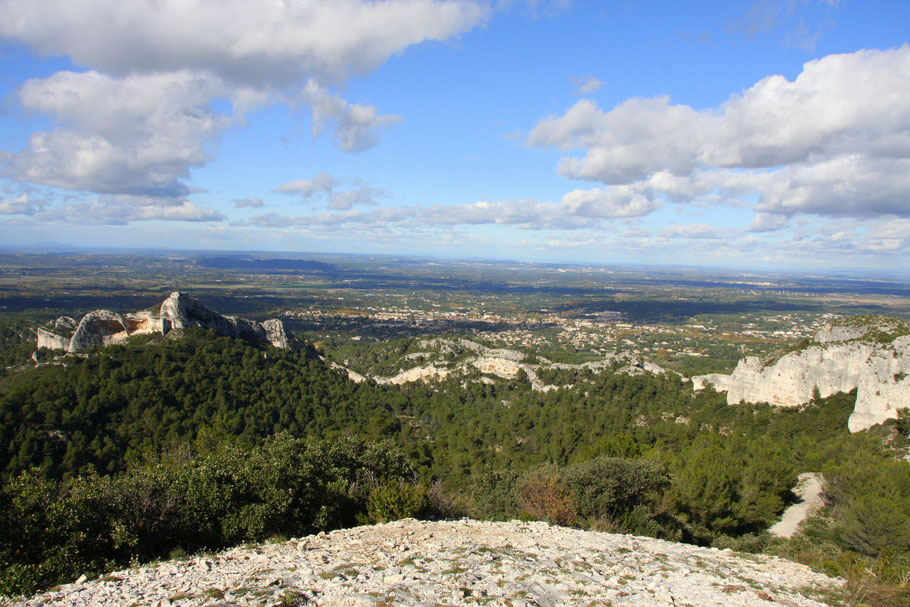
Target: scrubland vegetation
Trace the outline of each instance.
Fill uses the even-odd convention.
[[[905,284],[766,276],[729,279],[698,271],[671,273],[493,264],[393,264],[387,260],[327,258],[307,266],[276,259],[265,265],[173,255],[159,259],[135,256],[10,256],[0,259],[0,564],[0,594],[16,594],[142,562],[405,516],[507,520],[521,518],[785,556],[850,580],[845,604],[906,605],[910,584],[910,424],[906,417],[851,436],[846,427],[856,394],[840,394],[792,409],[756,404],[728,406],[724,395],[696,391],[676,376],[541,367],[538,379],[563,388],[536,392],[525,374],[493,381],[474,372],[435,382],[387,386],[353,382],[308,351],[288,352],[192,330],[179,341],[150,335],[92,353],[34,366],[34,327],[61,314],[77,316],[98,307],[135,311],[157,303],[179,285],[219,312],[261,318],[277,316],[330,360],[373,375],[395,374],[403,357],[428,350],[416,344],[422,336],[455,335],[557,362],[578,363],[627,349],[684,374],[729,370],[745,354],[765,356],[798,343],[829,320],[858,313],[910,314]],[[825,507],[789,541],[765,532],[795,496],[789,491],[802,471],[825,475]]]
[[[900,422],[851,436],[845,428],[855,395],[839,395],[791,410],[758,405],[729,406],[713,391],[695,393],[676,377],[570,371],[573,388],[536,393],[524,377],[487,384],[466,377],[435,384],[408,384],[401,388],[352,383],[304,351],[291,353],[193,330],[180,340],[149,337],[53,365],[27,370],[3,381],[0,402],[1,517],[5,533],[0,543],[2,592],[17,593],[175,553],[205,550],[410,515],[435,517],[524,518],[788,556],[867,586],[903,593],[910,565],[910,467],[895,458],[909,446]],[[826,510],[792,541],[773,539],[764,531],[793,498],[789,491],[801,471],[820,471],[829,479]]]

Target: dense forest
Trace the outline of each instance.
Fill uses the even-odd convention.
[[[780,554],[897,594],[910,571],[910,467],[895,457],[908,446],[908,420],[903,419],[851,436],[846,429],[856,394],[842,394],[791,409],[756,405],[729,406],[713,391],[694,392],[679,376],[560,370],[545,379],[569,386],[547,392],[534,391],[525,375],[488,384],[471,375],[436,383],[389,386],[352,382],[307,351],[289,352],[195,330],[176,340],[149,335],[56,364],[27,368],[0,379],[0,526],[9,531],[0,538],[0,592],[17,593],[181,551],[212,550],[235,544],[408,515],[502,519],[534,518],[592,529],[627,532],[701,544]],[[799,472],[821,472],[827,480],[827,507],[792,540],[773,539],[764,531],[794,498],[790,491]]]

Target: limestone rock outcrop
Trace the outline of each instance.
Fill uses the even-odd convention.
[[[37,349],[45,348],[53,350],[67,350],[73,333],[75,332],[77,325],[76,321],[72,318],[68,317],[59,317],[54,323],[52,329],[39,327],[37,330]]]
[[[850,432],[860,431],[897,416],[901,409],[910,407],[910,326],[897,319],[885,317],[854,317],[833,323],[819,331],[809,343],[772,361],[763,361],[756,357],[743,358],[731,374],[710,374],[691,378],[695,388],[700,389],[710,382],[719,391],[727,391],[727,402],[734,405],[743,402],[765,402],[778,406],[796,406],[810,401],[816,389],[821,397],[857,389],[857,401],[848,425]]]
[[[195,299],[181,292],[174,292],[157,307],[132,313],[120,314],[107,310],[97,310],[87,314],[77,323],[70,317],[59,317],[52,326],[37,329],[38,342],[36,347],[57,350],[64,350],[69,353],[80,352],[95,347],[121,343],[130,336],[154,333],[166,335],[173,330],[194,327],[201,327],[214,330],[218,334],[266,342],[278,348],[287,349],[294,347],[296,343],[288,336],[280,319],[272,319],[260,322],[237,317],[222,315],[208,308]]]

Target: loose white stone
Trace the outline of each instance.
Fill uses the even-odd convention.
[[[415,605],[538,605],[567,606],[595,604],[630,605],[725,605],[762,606],[777,603],[800,607],[820,606],[812,592],[836,589],[840,583],[794,563],[769,557],[741,559],[732,553],[656,540],[549,526],[545,523],[436,522],[407,521],[357,528],[251,549],[233,549],[211,559],[113,573],[120,581],[92,581],[30,598],[17,604],[32,607],[51,604],[106,606],[137,604],[170,605],[174,596],[180,606],[221,605],[277,605],[286,596],[305,596],[310,606],[373,607],[378,604]],[[415,538],[428,538],[431,532],[435,546],[411,544]],[[761,586],[761,596],[751,588]]]

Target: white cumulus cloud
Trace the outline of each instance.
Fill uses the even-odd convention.
[[[888,50],[864,50],[848,54],[832,55],[808,62],[793,82],[777,75],[768,76],[716,108],[703,110],[672,103],[668,97],[630,99],[605,112],[589,99],[580,100],[560,116],[544,117],[528,134],[528,145],[551,146],[569,152],[559,163],[559,172],[566,177],[603,183],[608,186],[628,185],[653,197],[665,196],[678,202],[694,196],[703,201],[757,201],[757,211],[791,214],[800,213],[835,216],[910,215],[910,65],[910,45]]]
[[[33,201],[25,192],[14,198],[7,198],[0,201],[0,214],[5,215],[33,215],[43,209],[47,204],[43,201]]]
[[[329,199],[329,208],[336,210],[348,210],[355,206],[379,206],[378,198],[386,198],[390,196],[388,192],[380,188],[376,188],[368,186],[362,186],[352,190],[336,192],[332,193]]]
[[[230,123],[230,119],[214,114],[210,108],[211,99],[227,91],[217,78],[186,71],[115,78],[95,71],[79,72],[62,71],[47,78],[29,80],[20,89],[19,98],[26,111],[51,115],[59,127],[33,133],[27,147],[8,160],[4,172],[15,179],[72,190],[84,190],[101,193],[183,197],[190,191],[183,182],[192,167],[204,164],[210,157],[209,147]]]
[[[603,86],[603,82],[599,79],[591,75],[576,77],[571,79],[572,84],[576,87],[574,91],[574,95],[587,95],[592,94],[600,90]]]
[[[77,64],[122,76],[138,72],[197,70],[214,72],[223,79],[257,88],[293,85],[313,77],[329,82],[342,82],[352,75],[367,73],[409,46],[430,40],[447,40],[484,22],[491,11],[485,3],[466,0],[453,1],[437,0],[272,0],[254,3],[247,0],[131,0],[127,2],[111,0],[0,0],[0,36],[20,41],[47,55],[68,55]]]
[[[325,199],[330,210],[345,211],[357,206],[379,206],[379,199],[391,197],[390,193],[383,189],[366,185],[359,185],[353,189],[337,190],[342,183],[330,174],[323,172],[310,179],[302,179],[286,183],[276,188],[276,192],[299,195],[303,201],[310,201],[321,198]]]
[[[333,124],[335,141],[339,148],[348,152],[357,152],[374,146],[378,141],[380,128],[391,126],[401,121],[401,117],[393,115],[379,115],[375,106],[349,103],[339,95],[332,94],[314,80],[310,79],[302,91],[299,97],[312,108],[312,133],[319,136],[326,128],[326,124]]]
[[[56,221],[74,224],[95,225],[125,225],[135,221],[161,220],[166,221],[189,221],[194,222],[221,221],[226,218],[218,212],[200,207],[192,202],[184,201],[178,204],[164,204],[152,199],[147,199],[145,204],[137,204],[134,197],[115,197],[104,197],[92,202],[69,204],[54,208],[35,215],[35,219],[42,221]]]
[[[720,239],[725,237],[714,227],[707,224],[682,224],[669,226],[660,231],[660,236],[667,238],[709,239]]]
[[[234,201],[235,208],[260,208],[266,205],[261,198],[254,197],[250,198],[238,199]]]
[[[350,102],[331,89],[343,86],[349,77],[368,73],[413,44],[451,39],[485,22],[492,10],[486,2],[467,0],[276,0],[267,2],[190,0],[0,0],[0,38],[21,44],[42,54],[67,56],[84,71],[66,71],[26,82],[18,91],[18,101],[26,112],[50,116],[56,127],[33,133],[25,149],[0,155],[0,175],[19,181],[111,196],[147,196],[168,201],[155,219],[197,217],[186,203],[190,170],[209,162],[225,129],[243,123],[245,111],[271,103],[306,104],[312,111],[312,129],[316,135],[332,128],[337,147],[353,153],[377,144],[381,130],[401,120],[398,116],[381,114],[374,105]],[[218,100],[231,101],[232,113],[225,115],[213,109]]]
[[[623,218],[638,217],[646,215],[660,207],[660,203],[652,197],[648,196],[643,188],[638,188],[626,185],[620,185],[586,190],[576,189],[564,195],[562,201],[565,211],[575,215],[594,218]]]
[[[785,215],[768,213],[757,213],[751,221],[748,227],[748,231],[753,233],[770,232],[779,230],[785,227],[789,224],[789,217]]]

